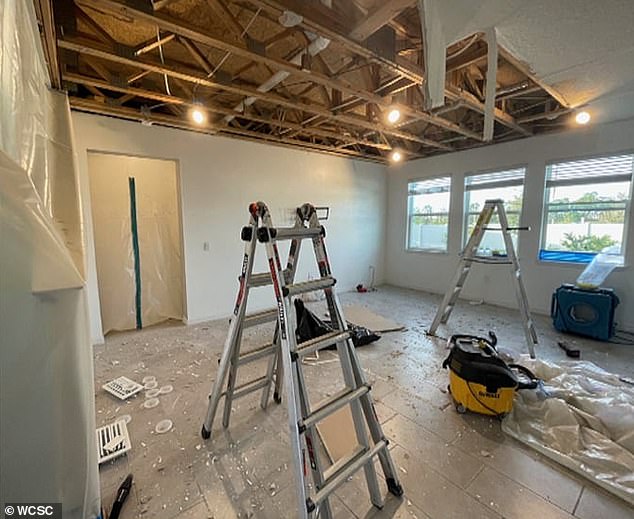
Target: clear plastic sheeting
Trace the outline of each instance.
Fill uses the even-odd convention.
[[[521,363],[530,369],[544,381],[543,389],[536,391],[522,391],[517,394],[512,412],[504,419],[502,427],[505,432],[572,470],[590,479],[607,490],[634,505],[634,386],[620,380],[619,376],[607,372],[590,362],[561,361],[557,364],[525,358]]]
[[[613,246],[605,249],[600,253],[596,255],[579,276],[576,281],[576,285],[582,288],[589,289],[594,289],[600,287],[615,268],[623,265],[623,256],[621,255],[619,246]]]
[[[83,253],[80,212],[72,149],[72,133],[70,123],[70,111],[66,95],[48,90],[49,81],[32,1],[14,0],[1,0],[0,5],[0,148],[26,172],[38,193],[44,209],[63,233],[65,243],[77,268],[83,273]]]
[[[136,198],[136,216],[138,232],[141,302],[141,320],[144,327],[172,318],[183,319],[183,274],[176,163],[172,161],[90,152],[88,158],[89,176],[99,291],[103,331],[134,329],[137,325],[136,288],[131,219],[131,204],[129,179],[134,178]]]
[[[93,518],[98,516],[100,503],[96,457],[92,359],[88,329],[86,298],[82,279],[60,235],[48,214],[27,173],[5,154],[0,152],[0,314],[0,464],[2,471],[0,482],[0,502],[63,502],[64,518]]]
[[[83,253],[79,206],[68,101],[64,94],[51,92],[33,2],[20,0],[0,0],[0,468],[0,502],[62,502],[65,519],[95,518],[100,512],[99,482],[96,456],[93,371],[83,274]]]

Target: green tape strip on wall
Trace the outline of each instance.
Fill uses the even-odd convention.
[[[135,296],[136,324],[136,329],[142,329],[141,292],[140,254],[139,249],[138,229],[137,220],[136,194],[135,178],[129,176],[130,213],[131,219],[131,227],[134,261],[135,283],[136,287]]]

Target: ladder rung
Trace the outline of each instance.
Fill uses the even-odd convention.
[[[310,428],[345,405],[362,396],[367,393],[370,389],[368,385],[364,385],[354,390],[346,388],[324,401],[307,417],[302,420],[300,424],[300,430],[302,425],[306,428]]]
[[[319,279],[292,284],[285,287],[285,294],[291,296],[327,288],[331,287],[337,282],[332,276],[328,276]]]
[[[504,260],[490,259],[487,257],[473,257],[471,258],[464,258],[463,260],[467,262],[487,264],[500,264],[507,265],[514,264],[508,260]]]
[[[270,272],[263,272],[261,273],[253,274],[250,278],[248,284],[249,287],[257,287],[266,286],[272,284]],[[285,281],[287,281],[290,273],[288,269],[285,269],[283,272]]]
[[[275,321],[278,316],[278,310],[276,307],[271,309],[265,310],[248,315],[246,315],[243,321],[243,327],[250,327],[269,322]]]
[[[386,440],[379,440],[372,448],[354,451],[351,455],[344,459],[341,467],[342,468],[326,479],[323,485],[315,494],[312,500],[316,506],[326,499],[329,495],[345,482],[346,480],[367,463],[383,449],[388,447]]]
[[[277,346],[276,344],[267,344],[256,349],[241,354],[238,360],[238,363],[240,366],[257,360],[265,357],[275,353]]]
[[[290,228],[275,228],[276,232],[275,239],[277,240],[300,239],[313,238],[320,235],[323,232],[321,227],[311,228],[292,227]]]
[[[265,376],[261,377],[235,387],[233,394],[233,399],[237,399],[262,388],[269,384],[269,379]],[[226,390],[220,396],[226,396]]]
[[[296,352],[300,358],[309,354],[342,341],[347,340],[350,336],[350,330],[342,331],[338,331],[338,330],[306,341],[299,344]]]

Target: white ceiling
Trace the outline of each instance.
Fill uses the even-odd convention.
[[[423,0],[434,2],[446,43],[450,44],[474,33],[495,27],[499,43],[519,59],[527,63],[539,79],[555,88],[572,107],[587,106],[597,123],[634,117],[634,0]]]

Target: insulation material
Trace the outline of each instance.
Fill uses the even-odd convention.
[[[4,477],[0,478],[0,502],[63,502],[65,518],[97,518],[100,503],[95,436],[92,357],[88,329],[87,308],[82,279],[61,237],[26,172],[4,153],[0,152],[0,340],[0,392],[2,399],[0,410],[0,463]]]
[[[89,153],[90,187],[103,331],[134,329],[137,325],[136,283],[131,216],[130,178],[134,179],[136,198],[136,218],[138,231],[141,307],[141,320],[143,327],[171,319],[183,319],[183,275],[176,163],[171,161],[121,156],[97,153]]]
[[[634,504],[634,386],[625,383],[616,375],[604,371],[591,362],[562,361],[557,364],[525,358],[521,362],[545,382],[543,390],[518,392],[512,412],[504,419],[502,427],[505,432],[572,470],[590,479],[607,490]]]

